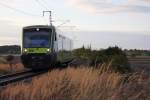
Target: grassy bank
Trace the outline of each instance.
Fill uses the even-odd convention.
[[[6,64],[8,62],[4,59],[6,58],[0,56],[0,64]]]
[[[5,74],[9,73],[9,66],[6,64],[7,62],[4,57],[1,57],[0,55],[0,74]]]
[[[3,74],[1,75],[14,72],[22,70],[24,70],[24,68],[22,64],[21,63],[20,58],[16,56],[14,60],[13,61],[12,66],[10,66],[8,61],[6,60],[6,56],[0,56],[0,75]]]
[[[69,68],[62,70],[54,70],[45,75],[44,75],[39,78],[35,78],[30,84],[26,83],[21,83],[17,85],[13,86],[9,86],[4,90],[0,92],[0,100],[149,100],[150,86],[150,79],[145,77],[143,74],[136,74],[136,73],[131,75],[127,78],[128,75],[125,75],[117,73],[111,72],[110,70],[98,69],[88,68],[83,67],[75,69],[76,68]]]

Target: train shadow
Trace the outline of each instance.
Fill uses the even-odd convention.
[[[46,72],[56,70],[56,69],[61,70],[68,68],[70,63],[74,60],[72,59],[64,62],[57,62],[57,63],[53,65],[48,65],[50,66],[46,65],[42,65],[42,66],[46,66],[48,67],[43,67],[33,68],[35,69],[32,68],[31,70],[36,73],[36,72],[45,71]]]
[[[63,62],[58,62],[54,65],[55,66],[49,69],[51,70],[55,70],[56,69],[63,70],[69,67],[69,64],[75,59],[73,59]]]
[[[35,73],[43,71],[47,72],[55,70],[59,69],[57,70],[63,70],[67,68],[68,68],[69,65],[68,64],[58,63],[54,66],[53,66],[46,68],[41,68],[35,69],[31,69],[33,73],[34,72]]]

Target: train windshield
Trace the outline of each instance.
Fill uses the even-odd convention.
[[[50,32],[44,31],[30,31],[28,32],[24,32],[24,47],[27,48],[46,48],[50,47],[50,39],[51,35],[50,37]]]

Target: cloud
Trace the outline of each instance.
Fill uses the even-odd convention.
[[[5,36],[1,36],[0,39],[0,45],[9,45],[20,44],[20,39],[19,39],[16,37]]]
[[[86,12],[98,14],[103,13],[118,13],[127,12],[142,13],[150,13],[150,0],[66,0],[70,6],[72,6],[83,11],[87,11]]]
[[[4,19],[0,19],[0,23],[3,23],[1,24],[0,25],[0,45],[4,45],[15,44],[19,44],[20,38],[21,40],[21,36],[19,28],[15,25],[14,25],[13,21],[8,20]]]
[[[14,41],[13,42],[19,39],[16,37],[12,37],[6,36],[8,37],[4,36],[2,37],[0,37],[1,42],[8,42],[12,41],[10,42]]]
[[[142,1],[150,2],[150,0],[144,0]]]
[[[65,0],[69,3],[68,4],[77,8],[85,11],[92,12],[96,11],[96,8],[92,6],[95,6],[89,3],[91,2],[89,2],[85,0]]]

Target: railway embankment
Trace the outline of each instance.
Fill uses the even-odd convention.
[[[21,65],[20,56],[18,55],[13,55],[14,57],[14,59],[9,62],[6,60],[6,59],[8,55],[1,55],[0,58],[0,73],[1,75],[10,73],[14,73],[15,72],[24,70],[24,68],[22,64]]]

